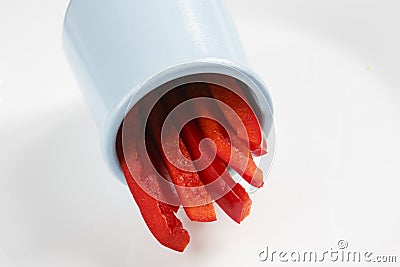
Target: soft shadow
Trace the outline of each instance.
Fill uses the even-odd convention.
[[[210,244],[216,229],[216,223],[207,224],[193,223],[188,220],[182,210],[178,213],[186,228],[190,231],[191,241],[184,254],[177,253],[161,246],[151,235],[144,224],[128,190],[114,178],[106,168],[101,156],[98,131],[82,102],[38,116],[26,123],[18,125],[10,136],[16,143],[9,155],[7,190],[10,192],[2,197],[9,200],[10,212],[5,220],[0,234],[4,237],[1,243],[8,244],[5,249],[11,260],[19,266],[133,266],[193,266],[202,265],[205,255],[216,253]]]

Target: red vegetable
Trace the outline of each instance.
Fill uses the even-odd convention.
[[[130,148],[123,150],[122,143],[122,126],[116,141],[116,148],[119,160],[127,182],[134,199],[138,206],[141,214],[147,226],[155,238],[163,245],[177,251],[182,252],[189,243],[190,237],[187,231],[182,227],[182,223],[174,214],[173,207],[159,201],[151,196],[142,189],[137,182],[149,175],[149,171],[141,161],[139,151],[136,150],[136,135],[131,135],[124,139],[124,147]],[[129,126],[135,126],[134,122],[138,121],[137,114],[137,109],[133,109],[124,121],[130,121]],[[162,194],[161,190],[158,186],[156,181],[150,181],[155,194]],[[133,127],[133,133],[138,132]]]
[[[222,118],[218,118],[218,111],[217,106],[210,102],[209,105],[204,104],[206,103],[193,101],[193,109],[199,114],[207,115],[208,118],[202,117],[198,117],[197,121],[204,135],[214,141],[217,151],[217,155],[228,165],[240,174],[247,182],[256,187],[261,187],[263,184],[263,173],[261,169],[259,169],[253,160],[251,155],[245,147],[241,147],[242,143],[234,139],[234,135],[229,136],[227,132],[217,121],[210,118],[217,118],[220,122]],[[211,97],[204,83],[199,83],[195,84],[191,84],[187,86],[185,91],[189,98],[204,97]],[[170,100],[177,99],[177,97],[171,95]],[[229,140],[231,136],[233,140]]]
[[[156,170],[165,180],[170,183],[166,183],[160,184],[161,189],[164,194],[165,200],[167,203],[171,203],[172,209],[173,207],[174,213],[178,211],[180,205],[180,201],[172,180],[166,167],[162,159],[157,150],[155,145],[152,141],[149,136],[146,136],[146,146],[151,162]]]
[[[166,131],[166,139],[162,144],[161,135],[161,129],[166,115],[160,103],[156,103],[148,118],[148,130],[151,134],[161,154],[165,164],[170,174],[172,180],[177,187],[177,191],[187,216],[193,221],[206,222],[216,221],[216,217],[211,198],[205,189],[204,186],[193,165],[186,165],[189,171],[183,170],[174,165],[167,156],[167,152],[174,160],[178,160],[179,155],[177,152],[179,149],[183,156],[191,163],[190,155],[185,146],[177,131],[174,127],[169,127]],[[151,107],[151,102],[147,103],[145,98],[142,106],[147,107]]]
[[[215,158],[209,166],[199,172],[201,179],[205,184],[209,184],[220,178],[219,182],[207,188],[211,195],[219,206],[223,209],[228,216],[238,223],[240,223],[243,219],[249,215],[252,202],[247,193],[241,185],[235,183],[226,169],[226,165],[218,158]],[[183,138],[190,151],[193,158],[200,158],[201,154],[199,147],[200,142],[203,138],[201,135],[201,131],[194,121],[190,121],[182,130]],[[231,189],[226,192],[223,191],[230,187]],[[207,148],[202,152],[207,154]]]
[[[213,199],[231,219],[239,223],[249,215],[252,203],[248,194],[241,185],[234,181],[227,170],[227,164],[238,172],[247,182],[260,188],[263,184],[263,173],[254,163],[250,150],[258,155],[266,152],[262,138],[262,133],[257,118],[245,99],[222,87],[198,83],[175,88],[157,101],[152,93],[143,99],[129,112],[119,130],[116,142],[117,155],[128,185],[146,224],[156,239],[165,246],[177,251],[184,251],[190,239],[188,232],[183,227],[181,221],[174,215],[181,204],[188,216],[192,221],[208,222],[217,220],[212,202]],[[175,113],[172,122],[165,123],[167,115],[179,104],[190,98],[203,97],[216,98],[232,108],[235,114],[227,112],[219,105],[195,101],[189,103],[189,109]],[[189,122],[184,121],[186,112],[195,117]],[[201,142],[205,139],[213,140],[215,147],[206,142]],[[245,129],[241,129],[241,119]],[[139,110],[143,117],[139,117]],[[180,126],[184,127],[178,132]]]
[[[216,202],[225,212],[231,218],[239,224],[250,212],[251,200],[242,186],[234,181],[226,169],[226,165],[217,157],[213,158],[212,148],[209,146],[205,147],[201,152],[199,148],[200,147],[200,143],[203,139],[200,128],[195,122],[201,120],[196,118],[196,121],[193,120],[187,123],[182,129],[181,135],[193,159],[200,160],[197,167],[206,165],[207,167],[199,172],[201,178],[204,183],[207,184],[207,189]],[[172,90],[163,97],[162,102],[167,111],[172,110],[179,104],[186,100],[178,89],[186,89],[193,90],[189,87]],[[181,113],[178,112],[175,119],[179,125],[184,123],[184,118]],[[212,162],[208,166],[206,162]]]
[[[226,88],[215,84],[207,84],[213,97],[229,106],[233,110],[235,114],[230,113],[221,105],[219,105],[226,118],[231,125],[233,129],[237,130],[237,136],[245,142],[249,142],[249,147],[251,151],[257,155],[262,155],[266,153],[266,143],[263,139],[261,128],[257,117],[250,106],[245,99],[243,93],[237,82],[230,78],[226,78],[227,82],[229,82],[229,86],[232,90]],[[236,115],[240,117],[241,123],[237,119]],[[243,122],[244,128],[240,127]]]

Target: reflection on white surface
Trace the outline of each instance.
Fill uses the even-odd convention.
[[[7,0],[0,3],[0,74],[4,82],[0,87],[0,126],[0,266],[144,266],[259,266],[258,254],[267,244],[277,249],[299,250],[306,249],[324,250],[345,238],[353,249],[369,249],[383,254],[396,255],[400,242],[398,202],[399,174],[398,159],[400,128],[400,104],[398,66],[400,41],[394,30],[400,19],[392,14],[398,9],[398,1],[386,1],[384,6],[375,1],[310,1],[306,3],[297,1],[248,1],[245,7],[242,1],[228,1],[251,62],[270,87],[276,110],[277,157],[265,187],[252,196],[254,205],[250,216],[239,227],[219,211],[217,223],[206,224],[190,223],[180,214],[193,239],[184,255],[174,253],[160,246],[151,236],[141,219],[128,191],[112,177],[101,159],[98,132],[82,100],[63,57],[60,38],[62,15],[66,1],[47,1],[39,6],[36,2]]]

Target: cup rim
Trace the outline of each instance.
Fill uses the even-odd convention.
[[[271,116],[274,114],[271,97],[266,85],[257,77],[255,73],[250,70],[241,67],[233,62],[212,58],[208,58],[202,60],[176,65],[159,72],[150,77],[142,83],[134,85],[128,93],[119,101],[112,106],[106,119],[103,124],[101,134],[101,148],[103,159],[113,175],[123,184],[126,185],[126,181],[119,163],[115,147],[117,133],[126,113],[127,109],[134,105],[147,94],[161,86],[169,82],[186,76],[200,74],[218,74],[230,76],[244,83],[260,97],[264,98],[270,110]],[[271,129],[273,123],[271,120],[271,125],[267,126],[267,132]]]

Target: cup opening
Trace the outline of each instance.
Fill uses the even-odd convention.
[[[105,122],[102,139],[103,156],[107,164],[115,176],[124,184],[126,183],[119,164],[115,149],[115,143],[118,130],[125,116],[130,109],[144,97],[150,93],[157,94],[159,97],[170,90],[184,84],[189,84],[201,82],[206,83],[216,84],[229,89],[237,93],[237,89],[231,87],[232,80],[238,84],[240,89],[248,101],[258,119],[265,137],[269,139],[273,130],[273,111],[269,94],[263,83],[252,75],[232,65],[227,65],[220,62],[216,63],[204,62],[198,62],[194,63],[181,65],[165,71],[151,78],[142,84],[132,89],[131,93],[124,98],[116,107],[114,111]],[[270,146],[268,151],[271,156],[271,147],[274,151],[274,146]]]

